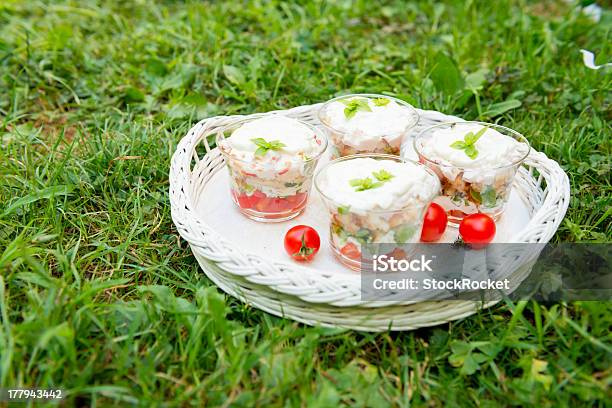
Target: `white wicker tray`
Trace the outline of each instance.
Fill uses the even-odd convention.
[[[209,144],[218,128],[245,116],[222,116],[203,120],[194,126],[179,144],[173,157],[170,172],[170,197],[173,221],[182,237],[189,243],[196,258],[207,276],[225,292],[274,315],[290,318],[307,324],[349,328],[368,331],[405,330],[440,324],[467,316],[495,302],[450,301],[392,302],[362,301],[359,274],[346,269],[334,258],[327,246],[328,236],[327,215],[317,194],[313,192],[306,211],[294,220],[276,224],[263,224],[252,221],[241,215],[231,202],[224,162],[217,149],[211,149]],[[541,153],[533,151],[517,175],[507,211],[498,225],[497,242],[549,242],[566,212],[569,200],[569,180],[559,165]],[[293,262],[283,253],[282,238],[286,230],[297,224],[312,225],[321,234],[322,247],[314,262],[306,265]],[[318,125],[316,104],[287,110],[284,114]],[[440,122],[462,120],[437,112],[420,110],[420,128]],[[452,240],[457,231],[450,228],[444,239]]]

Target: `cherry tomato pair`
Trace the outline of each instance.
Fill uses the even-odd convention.
[[[459,226],[459,233],[463,241],[475,249],[483,248],[493,240],[496,232],[496,226],[494,220],[488,215],[481,213],[478,213],[465,216]],[[421,241],[426,242],[433,242],[439,240],[445,232],[448,219],[445,210],[439,205],[435,203],[431,203],[425,215],[423,227],[421,235]]]

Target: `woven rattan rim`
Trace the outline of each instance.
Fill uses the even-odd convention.
[[[324,325],[337,326],[334,320],[326,320],[318,306],[325,306],[339,309],[346,308],[347,318],[356,317],[355,309],[376,308],[378,312],[412,303],[406,302],[395,304],[362,301],[360,290],[354,281],[340,275],[318,271],[315,277],[312,270],[296,264],[272,261],[257,254],[242,252],[213,229],[194,211],[198,199],[204,187],[214,174],[224,167],[223,159],[217,149],[209,146],[217,129],[245,117],[241,115],[212,117],[198,122],[179,143],[172,159],[170,171],[170,195],[172,219],[181,237],[189,243],[196,257],[209,277],[225,291],[274,314],[287,316],[310,324],[317,322]],[[519,243],[544,243],[551,239],[564,217],[569,203],[570,191],[568,177],[556,162],[549,159],[542,153],[532,150],[517,176],[514,186],[520,196],[526,203],[531,213],[530,222],[510,240]],[[272,113],[282,113],[319,126],[317,111],[321,104],[315,104]],[[461,119],[434,111],[418,110],[422,119],[417,129],[448,121],[460,121]],[[467,309],[454,301],[456,314],[447,310],[437,312],[439,319],[432,318],[430,322],[448,321],[464,315]],[[378,320],[375,327],[362,324],[337,325],[365,330],[384,327],[385,321]],[[445,302],[421,302],[421,306],[413,303],[412,308],[420,306],[424,314],[434,304]],[[428,325],[424,323],[412,324],[404,322],[400,327],[412,328]],[[311,312],[299,308],[287,314],[297,304],[310,306]],[[200,157],[196,150],[202,144],[207,152]],[[385,315],[387,319],[393,320],[393,316]],[[256,114],[248,116],[261,116],[266,114]]]

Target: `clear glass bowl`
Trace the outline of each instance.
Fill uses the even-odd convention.
[[[230,176],[230,191],[232,199],[244,215],[256,221],[265,222],[281,222],[294,218],[300,214],[306,206],[311,188],[313,175],[318,161],[326,149],[328,142],[324,132],[305,122],[293,119],[311,129],[319,147],[315,155],[304,158],[296,156],[287,161],[275,160],[267,156],[254,158],[250,160],[243,160],[230,155],[224,145],[224,140],[228,139],[235,130],[246,123],[264,117],[260,116],[255,118],[249,118],[221,128],[217,134],[216,143],[225,160]],[[272,133],[269,138],[275,139]]]
[[[315,187],[322,197],[330,215],[330,245],[335,256],[345,265],[354,270],[359,270],[364,266],[361,261],[362,245],[367,244],[401,244],[419,242],[425,211],[434,198],[438,196],[440,189],[439,181],[436,175],[424,165],[392,155],[380,154],[358,154],[344,157],[331,161],[321,168],[315,176]],[[366,210],[351,207],[336,201],[324,192],[325,188],[322,181],[330,167],[342,161],[353,160],[359,158],[373,158],[377,160],[391,160],[415,165],[427,172],[432,184],[432,193],[424,198],[415,198],[399,208]],[[371,189],[371,194],[377,194],[376,189]],[[407,172],[415,169],[407,166]]]
[[[331,144],[331,155],[332,159],[349,155],[373,153],[399,155],[401,146],[406,137],[412,136],[412,132],[419,120],[419,115],[413,106],[402,100],[389,96],[377,94],[349,94],[332,99],[322,105],[318,113],[318,118],[327,131]],[[333,103],[345,100],[360,99],[373,99],[382,98],[393,101],[402,107],[407,118],[406,126],[401,129],[388,132],[381,131],[389,123],[396,122],[392,119],[378,125],[374,128],[368,128],[362,127],[349,131],[337,128],[332,124],[329,109]],[[370,135],[371,131],[375,133]]]
[[[496,220],[503,214],[504,208],[509,198],[513,181],[517,171],[530,152],[530,145],[524,136],[514,130],[498,125],[488,123],[472,121],[443,123],[424,129],[414,140],[414,149],[419,157],[419,161],[427,166],[435,172],[439,178],[442,186],[442,194],[435,201],[446,209],[450,224],[458,225],[465,216],[475,213],[481,212],[489,215]],[[458,133],[466,133],[468,128],[474,125],[485,126],[494,130],[519,142],[516,150],[510,157],[509,163],[501,165],[479,165],[464,167],[454,165],[438,157],[431,157],[424,153],[423,148],[427,143],[431,143],[433,135],[438,131],[444,129],[456,129]],[[496,137],[494,132],[490,137]]]

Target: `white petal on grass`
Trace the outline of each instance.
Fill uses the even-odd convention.
[[[596,4],[594,3],[590,5],[583,8],[582,11],[588,17],[595,22],[599,22],[601,20],[602,12],[602,8]]]
[[[580,51],[583,55],[583,61],[585,66],[591,69],[598,70],[598,69],[607,67],[612,66],[612,63],[608,63],[601,65],[596,65],[595,62],[595,55],[591,52],[587,50],[581,49]]]

